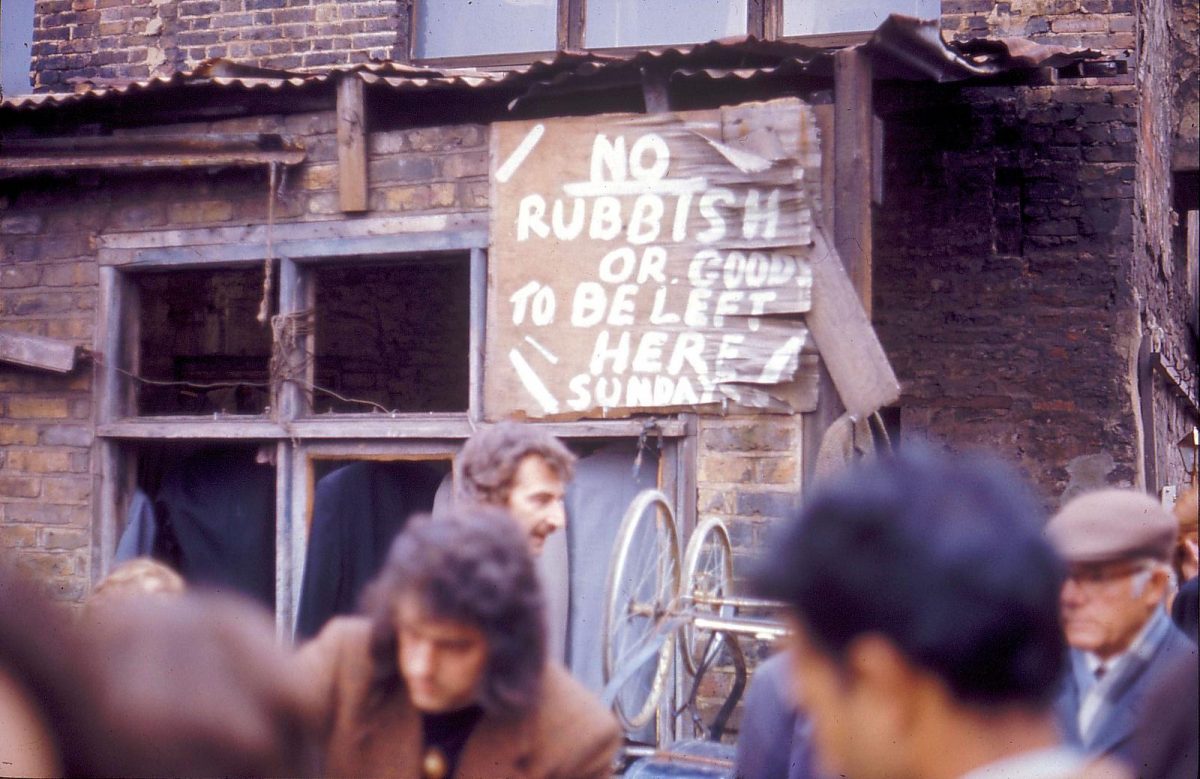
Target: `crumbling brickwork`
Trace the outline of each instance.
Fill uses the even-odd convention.
[[[1137,0],[1010,0],[1004,3],[993,0],[942,0],[942,28],[947,38],[966,39],[992,36],[1025,38],[1041,43],[1077,48],[1093,48],[1109,54],[1131,53],[1134,48]]]
[[[878,108],[886,123],[885,203],[876,216],[877,242],[875,320],[903,385],[902,427],[905,438],[926,436],[952,445],[984,447],[1018,462],[1053,502],[1065,491],[1107,482],[1135,484],[1138,476],[1138,445],[1130,362],[1136,355],[1136,311],[1126,265],[1133,235],[1135,161],[1136,89],[1063,86],[991,89],[922,88],[881,93]]]

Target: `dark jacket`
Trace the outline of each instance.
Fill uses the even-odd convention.
[[[1134,736],[1140,721],[1158,719],[1162,713],[1154,711],[1148,694],[1162,672],[1180,657],[1190,657],[1195,664],[1197,647],[1173,625],[1163,609],[1159,609],[1154,615],[1143,645],[1129,654],[1099,684],[1103,685],[1103,701],[1087,733],[1079,734],[1078,713],[1088,687],[1087,682],[1091,675],[1081,651],[1071,650],[1071,662],[1067,677],[1056,705],[1059,722],[1068,742],[1082,747],[1087,753],[1097,756],[1113,755],[1132,765],[1134,761]]]

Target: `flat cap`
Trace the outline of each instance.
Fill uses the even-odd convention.
[[[1046,525],[1046,535],[1062,557],[1069,563],[1096,563],[1139,558],[1169,559],[1175,542],[1178,525],[1173,516],[1155,500],[1146,494],[1133,490],[1105,489],[1079,496],[1069,501]]]

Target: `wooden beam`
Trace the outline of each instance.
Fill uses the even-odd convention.
[[[346,74],[338,84],[337,99],[337,128],[340,208],[344,212],[360,212],[368,210],[368,184],[366,130],[366,118],[363,81],[352,74]]]
[[[7,157],[0,157],[0,177],[24,175],[32,173],[80,170],[151,170],[220,167],[248,167],[276,163],[295,166],[305,159],[304,150],[248,151],[143,153],[136,152],[95,154],[89,153]]]
[[[342,262],[360,262],[363,256],[464,252],[486,244],[487,236],[485,231],[400,234],[390,236],[343,238],[297,241],[274,241],[273,252],[277,257],[286,257],[296,262],[319,261],[323,264]],[[187,246],[139,249],[134,251],[120,264],[144,267],[168,267],[179,268],[242,264],[262,261],[266,254],[266,244],[236,243],[205,246]]]
[[[806,321],[846,411],[862,419],[884,406],[894,403],[900,398],[900,386],[850,278],[835,249],[822,228],[813,231],[814,246],[810,257],[815,291],[812,308],[806,315]]]
[[[484,333],[486,320],[487,257],[485,250],[476,248],[471,250],[469,285],[469,405],[468,409],[469,417],[473,423],[481,422],[483,418]]]
[[[833,211],[833,242],[858,293],[869,318],[872,304],[872,200],[874,179],[873,100],[872,72],[869,57],[860,47],[839,50],[834,56],[835,74],[834,148],[835,168],[835,199]]]
[[[275,253],[297,260],[343,257],[368,253],[399,254],[409,252],[464,251],[488,246],[487,213],[470,213],[462,214],[436,214],[401,217],[371,217],[349,220],[342,218],[309,222],[283,223],[274,225],[273,242]],[[267,225],[243,225],[234,227],[110,233],[99,236],[98,262],[102,266],[173,267],[185,262],[195,266],[236,263],[266,257]],[[158,254],[149,250],[173,250]]]
[[[667,113],[670,109],[668,71],[652,66],[643,66],[641,70],[642,88],[645,112],[650,114]]]
[[[61,373],[68,373],[75,368],[76,348],[74,344],[40,336],[0,331],[0,361]]]
[[[381,414],[343,415],[325,414],[295,421],[285,427],[260,416],[186,417],[148,417],[129,419],[98,425],[96,433],[100,438],[139,439],[203,439],[216,440],[261,439],[303,440],[320,439],[371,439],[393,441],[467,439],[476,429],[465,414]],[[557,423],[537,423],[539,427],[559,438],[611,438],[637,436],[643,430],[643,418],[613,420],[587,420]],[[659,418],[658,423],[664,437],[674,438],[686,434],[685,423],[676,418]]]

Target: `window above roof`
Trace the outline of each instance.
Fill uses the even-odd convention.
[[[482,58],[500,64],[532,59],[558,49],[610,49],[651,46],[692,44],[734,36],[751,35],[763,39],[859,34],[873,31],[891,12],[924,18],[938,18],[940,11],[940,0],[783,0],[544,0],[414,0],[411,57],[418,61]],[[837,45],[838,40],[824,40],[818,45]]]

